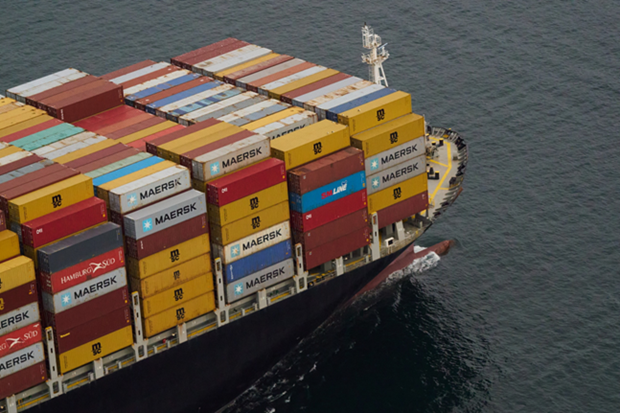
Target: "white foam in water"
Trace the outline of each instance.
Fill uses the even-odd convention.
[[[435,252],[431,252],[423,257],[415,260],[409,265],[401,270],[396,271],[388,277],[387,282],[393,282],[416,274],[420,274],[433,268],[436,267],[440,260],[440,258]],[[414,252],[417,253],[426,249],[418,246],[414,246]]]

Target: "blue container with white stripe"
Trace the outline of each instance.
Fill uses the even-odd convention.
[[[243,92],[241,89],[231,89],[209,97],[191,104],[175,110],[169,113],[171,116],[176,119],[176,117],[184,115],[191,112],[221,101],[237,95]]]
[[[156,114],[156,109],[186,98],[222,85],[223,83],[219,81],[214,80],[189,89],[152,103],[146,106],[146,111],[149,113]]]
[[[97,194],[97,187],[111,181],[127,175],[134,172],[141,170],[164,161],[164,159],[154,156],[143,160],[119,169],[104,175],[98,177],[93,179],[93,183],[95,194]]]
[[[326,111],[326,118],[335,122],[338,122],[338,114],[345,112],[349,110],[383,97],[396,92],[397,91],[393,89],[386,88],[382,89],[337,106]]]
[[[195,79],[201,76],[197,74],[188,74],[180,77],[157,85],[146,89],[129,96],[125,97],[125,102],[131,106],[134,106],[134,102],[154,94],[168,89],[172,87],[177,86]]]
[[[366,188],[366,175],[364,170],[356,173],[309,192],[302,195],[290,192],[289,199],[290,209],[300,213],[305,213],[352,194]]]
[[[224,274],[227,283],[234,282],[242,278],[282,261],[292,257],[292,247],[291,240],[288,239],[284,241],[260,251],[246,257],[233,262],[224,266]]]

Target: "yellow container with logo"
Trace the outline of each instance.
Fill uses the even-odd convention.
[[[1,163],[1,158],[11,155],[18,152],[22,152],[24,150],[20,148],[15,146],[9,146],[3,149],[0,149],[0,161]]]
[[[400,183],[387,188],[368,196],[368,209],[370,213],[373,213],[393,205],[401,201],[405,200],[428,190],[428,186],[427,175],[424,173],[422,174]]]
[[[0,138],[4,137],[9,135],[40,124],[47,121],[55,119],[51,117],[46,115],[41,115],[19,123],[11,126],[0,129]]]
[[[175,306],[151,317],[144,319],[143,323],[145,336],[150,337],[172,328],[178,325],[191,320],[214,310],[215,310],[215,296],[214,292],[208,292],[183,304]]]
[[[119,142],[111,139],[108,139],[78,150],[68,154],[62,156],[55,159],[56,163],[64,164],[81,158],[91,154],[115,145],[119,144]]]
[[[151,135],[171,128],[179,124],[169,121],[165,121],[161,123],[150,127],[149,127],[137,132],[130,134],[118,139],[117,142],[127,144],[138,140]]]
[[[142,316],[146,318],[183,303],[211,291],[214,289],[213,277],[211,273],[204,274],[180,285],[170,288],[148,298],[142,299]]]
[[[216,73],[214,77],[218,80],[221,80],[227,75],[263,62],[274,58],[281,55],[277,53],[270,53],[270,54],[257,58],[245,63],[237,65],[233,67],[220,72]]]
[[[344,148],[350,145],[350,137],[348,127],[326,120],[324,120],[271,141],[271,153],[273,157],[284,160],[287,171],[291,169],[315,160]]]
[[[423,116],[412,113],[352,136],[351,137],[351,145],[364,151],[364,157],[367,158],[417,138],[425,135],[425,124]]]
[[[222,122],[193,133],[184,136],[169,142],[163,144],[157,147],[157,155],[168,160],[172,154],[178,153],[177,148],[195,141],[202,141],[206,139],[210,136],[224,130],[229,129],[232,125]]]
[[[311,84],[326,78],[334,75],[340,73],[339,71],[332,69],[327,69],[303,78],[292,82],[269,91],[269,97],[280,100],[281,95]]]
[[[129,346],[133,345],[133,335],[132,326],[130,325],[123,328],[63,353],[59,355],[60,366],[59,367],[61,373],[63,374],[103,357]]]
[[[250,130],[252,131],[270,124],[281,120],[294,115],[303,113],[305,109],[297,107],[293,107],[283,110],[271,115],[269,115],[261,119],[249,123],[242,126],[243,129]]]
[[[278,184],[235,201],[220,207],[212,204],[207,204],[209,221],[217,225],[223,226],[250,215],[256,214],[272,206],[288,200],[288,190],[286,181]]]
[[[10,219],[16,222],[21,223],[35,219],[92,197],[93,191],[92,178],[84,175],[80,174],[9,201],[9,213]]]
[[[5,230],[0,232],[0,262],[2,262],[19,255],[20,254],[19,239],[17,234],[9,230]]]
[[[12,259],[0,263],[0,294],[1,294],[14,288],[30,282],[35,279],[35,270],[33,261],[25,256],[19,256]],[[1,238],[2,233],[0,233]]]
[[[129,279],[132,292],[137,291],[142,299],[148,298],[165,290],[175,287],[200,276],[204,274],[211,276],[211,263],[210,254],[206,253],[183,263],[141,280],[131,277]]]
[[[127,269],[130,276],[135,278],[142,279],[148,277],[179,265],[201,255],[210,252],[209,238],[208,234],[204,234],[149,256],[140,260],[138,260],[127,256]]]
[[[169,153],[170,157],[169,159],[173,161],[178,163],[180,160],[180,155],[184,154],[193,150],[201,147],[218,141],[222,139],[240,132],[245,130],[236,126],[227,124],[228,126],[227,128],[218,132],[211,134],[200,139],[195,140],[191,142],[188,142],[175,148],[172,152]]]
[[[350,132],[353,135],[398,118],[412,112],[411,105],[411,95],[404,92],[398,91],[396,92],[349,110],[338,115],[338,123],[349,126]]]
[[[214,224],[210,225],[210,234],[212,243],[221,245],[225,245],[238,240],[275,225],[290,218],[289,201],[285,201],[270,207],[260,212],[249,215],[227,225],[221,226]]]

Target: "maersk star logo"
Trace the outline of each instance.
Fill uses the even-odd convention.
[[[379,168],[379,162],[378,158],[373,158],[375,159],[370,160],[370,168],[371,170],[375,170]]]
[[[136,193],[132,193],[134,194],[129,195],[127,199],[128,206],[130,206],[131,207],[136,205],[137,204],[138,198]]]
[[[377,177],[372,179],[372,183],[371,183],[373,188],[378,188],[380,186],[380,182],[379,177],[378,179]]]
[[[71,304],[71,295],[70,293],[66,293],[61,296],[61,301],[62,307],[66,307],[66,306]]]
[[[230,251],[231,253],[231,258],[234,258],[240,255],[240,248],[239,244],[235,244],[237,245],[232,246]]]
[[[148,232],[153,229],[152,219],[150,218],[145,220],[144,220],[142,224],[143,228],[143,232]]]
[[[220,172],[220,169],[219,162],[215,162],[211,164],[210,167],[211,174],[216,174]]]
[[[243,283],[239,283],[234,286],[234,294],[237,296],[243,294]]]

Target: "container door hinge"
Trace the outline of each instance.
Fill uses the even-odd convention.
[[[58,376],[57,361],[53,330],[52,326],[45,329],[45,335],[47,351],[47,357],[49,369],[49,378],[47,382],[50,398],[54,398],[62,394],[63,394],[63,385],[62,387],[63,375]]]
[[[141,314],[140,298],[138,292],[132,292],[132,303],[134,322],[134,343],[132,347],[134,351],[135,361],[138,362],[143,360],[143,359],[147,358],[148,354],[146,343],[144,339],[143,330],[143,326]]]
[[[378,223],[378,217],[376,212],[371,215],[372,230],[372,234],[371,255],[373,261],[374,261],[380,258],[380,243]]]

